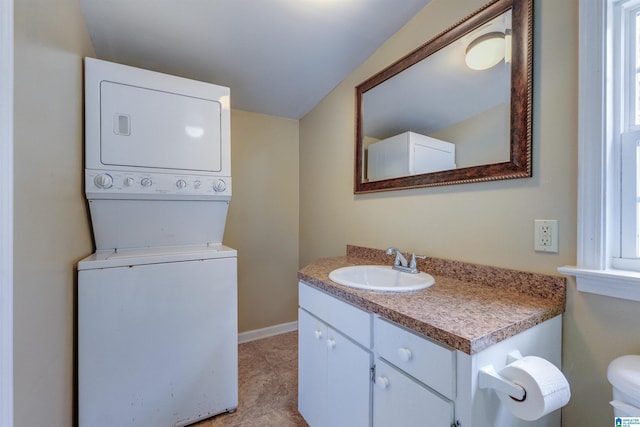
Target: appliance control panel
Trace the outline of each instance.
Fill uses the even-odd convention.
[[[186,199],[231,198],[231,177],[203,175],[150,173],[129,172],[125,171],[91,170],[86,169],[85,174],[85,190],[88,198],[149,198]]]

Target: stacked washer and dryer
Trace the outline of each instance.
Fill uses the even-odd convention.
[[[93,59],[85,58],[85,185],[96,249],[95,253],[78,263],[78,417],[80,427],[119,426],[182,426],[237,408],[237,252],[221,244],[231,196],[229,88],[219,86]]]

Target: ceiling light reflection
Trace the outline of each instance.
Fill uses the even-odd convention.
[[[501,32],[491,32],[482,35],[472,41],[468,46],[466,50],[465,61],[468,67],[474,70],[486,70],[500,63],[505,56],[505,35]]]

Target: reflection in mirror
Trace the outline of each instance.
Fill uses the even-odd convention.
[[[414,187],[530,176],[530,59],[531,0],[496,0],[418,49],[357,87],[356,193]]]
[[[363,147],[367,161],[366,177],[369,181],[471,166],[509,161],[510,52],[504,36],[510,38],[511,18],[509,10],[472,32],[403,71],[402,76],[387,80],[363,94]],[[499,63],[482,70],[471,69],[465,62],[467,46],[484,35],[502,35]],[[489,58],[485,53],[481,58]]]

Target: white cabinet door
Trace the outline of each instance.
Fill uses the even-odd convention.
[[[369,427],[371,418],[370,375],[371,357],[370,352],[352,341],[303,309],[299,309],[298,331],[299,347],[298,410],[311,427]]]
[[[425,387],[377,357],[375,364],[375,385],[373,389],[373,427],[395,427],[399,426],[408,427],[418,426],[441,427],[450,427],[453,421],[453,403],[437,395]]]
[[[371,416],[370,404],[371,366],[371,357],[370,352],[357,345],[342,334],[329,327],[327,344],[328,354],[328,427],[369,427]]]
[[[311,427],[320,427],[326,425],[327,403],[327,348],[326,343],[328,335],[327,327],[324,323],[303,310],[299,308],[298,327],[298,408],[300,413]]]

